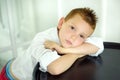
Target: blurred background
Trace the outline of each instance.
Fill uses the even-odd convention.
[[[71,0],[0,0],[0,70],[6,62],[12,58],[17,56],[23,54],[26,49],[29,45],[31,41],[35,35],[37,33],[51,27],[57,27],[57,24],[60,18],[64,16],[71,10],[74,8],[83,7],[89,7],[95,11],[98,17],[98,20],[97,27],[93,35],[101,37],[105,41],[111,42],[115,42],[120,43],[120,21],[120,4],[119,6],[120,0],[73,0],[75,1]]]

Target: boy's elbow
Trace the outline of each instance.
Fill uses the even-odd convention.
[[[47,71],[52,75],[58,75],[62,73],[62,71],[56,67],[52,67],[52,69],[49,65],[47,68]]]

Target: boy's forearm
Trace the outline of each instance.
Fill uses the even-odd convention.
[[[94,54],[100,49],[98,47],[92,44],[88,43],[84,43],[84,44],[80,46],[80,50],[82,54],[86,54],[86,55],[90,54]]]
[[[58,75],[62,73],[71,67],[71,66],[76,60],[77,59],[81,57],[83,57],[83,55],[82,55],[69,54],[65,55],[64,55],[59,58],[48,65],[47,70],[48,68],[48,72],[54,75]]]
[[[92,54],[96,53],[99,49],[98,47],[92,44],[88,43],[83,43],[82,45],[74,48],[63,48],[62,50],[62,54],[69,54],[67,53],[76,54],[80,54],[85,55]]]

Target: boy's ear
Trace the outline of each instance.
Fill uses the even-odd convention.
[[[64,17],[63,17],[59,20],[58,25],[58,29],[60,29],[61,28],[63,23],[64,23],[65,19],[64,21]]]

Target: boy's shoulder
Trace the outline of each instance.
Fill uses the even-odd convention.
[[[56,31],[56,27],[51,27],[53,28],[49,28],[43,31],[39,32],[40,33],[47,33],[45,32],[49,33],[47,32],[52,32]]]
[[[100,37],[95,36],[91,36],[87,38],[86,41],[91,41],[89,40],[96,41],[100,41],[98,40],[102,41],[104,40]]]
[[[56,31],[57,28],[55,27],[51,27],[53,28],[49,28],[42,32],[47,32]]]
[[[58,34],[57,33],[57,28],[55,27],[51,27],[53,28],[49,28],[36,34],[36,36],[50,36]]]

